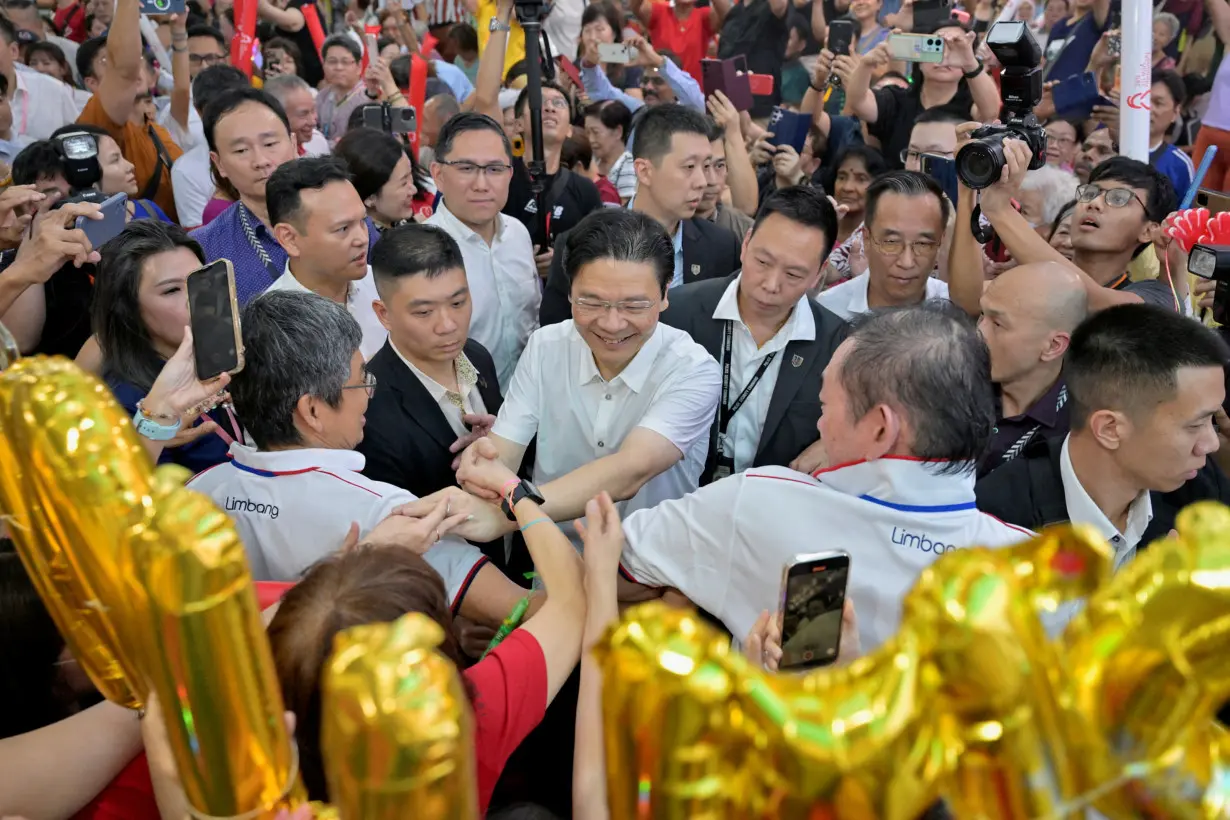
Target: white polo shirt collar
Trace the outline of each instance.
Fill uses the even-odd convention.
[[[872,461],[860,461],[819,470],[812,474],[816,479],[838,491],[889,509],[909,513],[936,513],[975,510],[975,472],[971,463],[966,471],[941,473],[939,469],[951,462],[928,462],[913,457],[889,455]]]
[[[461,241],[470,242],[476,242],[486,246],[486,242],[481,235],[463,222],[449,210],[444,200],[440,200],[435,212],[441,227]],[[492,242],[492,246],[498,244],[503,237],[507,217],[502,213],[496,213],[496,229]]]
[[[1060,470],[1068,516],[1070,522],[1092,525],[1115,550],[1114,569],[1118,570],[1132,558],[1153,516],[1150,493],[1142,490],[1129,505],[1125,532],[1120,532],[1088,494],[1075,473],[1069,450],[1070,434],[1062,445],[1060,457]]]
[[[868,300],[870,273],[866,272],[819,294],[816,299],[821,305],[826,307],[842,318],[847,320],[870,311]],[[929,275],[925,283],[924,300],[949,299],[949,289],[947,283]]]
[[[360,473],[365,465],[365,458],[361,453],[351,450],[316,448],[304,448],[270,451],[262,451],[255,448],[237,443],[232,443],[230,450],[234,466],[244,471],[267,476],[274,476],[323,470],[347,470]]]
[[[659,326],[655,326],[653,334],[644,343],[632,360],[617,376],[610,380],[610,384],[623,384],[636,393],[641,393],[649,377],[662,342],[663,334],[659,332]],[[574,322],[570,340],[578,355],[578,384],[583,385],[589,384],[596,380],[605,382],[596,365],[592,352]]]
[[[372,303],[380,297],[375,287],[372,267],[368,264],[364,278],[348,283],[345,307],[358,323],[362,333],[360,352],[365,361],[370,360],[383,346],[388,336],[387,331],[376,316]],[[267,289],[306,293],[313,292],[297,279],[290,270],[288,258],[283,274]]]
[[[782,349],[791,341],[815,341],[815,323],[813,314],[804,295],[796,304],[789,319],[772,339],[759,349],[764,354]],[[714,319],[738,322],[746,327],[740,314],[737,297],[742,276],[741,272],[728,286],[715,308],[713,315]]]

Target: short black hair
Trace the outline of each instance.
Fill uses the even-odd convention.
[[[528,85],[521,90],[514,105],[514,113],[517,118],[521,117],[525,112],[528,105],[529,93]],[[568,101],[571,108],[570,98],[560,85],[552,81],[544,80],[541,84],[543,90],[552,89],[562,95],[565,101]]]
[[[404,277],[422,274],[429,278],[434,278],[450,270],[464,269],[464,260],[456,240],[446,231],[438,226],[408,222],[408,223],[385,230],[372,248],[370,255],[370,262],[376,286],[383,296],[389,285]]]
[[[39,140],[31,143],[21,150],[12,161],[11,172],[14,185],[34,185],[40,177],[50,179],[58,176],[66,176],[63,158],[50,140]]]
[[[75,58],[75,62],[78,73],[83,80],[87,78],[96,78],[95,67],[98,55],[105,50],[107,40],[105,35],[88,39],[79,45]],[[4,19],[1,14],[0,19]]]
[[[1147,304],[1129,304],[1112,307],[1095,313],[1080,324],[1072,334],[1064,363],[1063,372],[1071,402],[1071,426],[1074,431],[1083,428],[1093,413],[1103,409],[1121,410],[1130,414],[1168,400],[1176,390],[1178,369],[1189,367],[1223,367],[1230,358],[1226,344],[1216,332],[1169,309]]]
[[[580,166],[582,170],[588,169],[593,160],[592,147],[588,139],[584,134],[574,132],[572,136],[565,139],[561,148],[561,166],[573,170]]]
[[[625,104],[617,101],[602,101],[590,104],[584,111],[584,117],[595,117],[607,128],[620,130],[622,140],[626,142],[631,130],[632,114]]]
[[[9,84],[6,76],[0,73],[0,96],[4,96],[7,97],[9,92]]]
[[[1151,79],[1151,86],[1160,83],[1165,85],[1173,98],[1177,107],[1181,107],[1187,100],[1187,90],[1183,78],[1174,70],[1154,70]]]
[[[887,162],[881,152],[876,149],[861,142],[849,144],[840,151],[832,162],[826,164],[822,170],[821,185],[825,191],[831,193],[835,192],[838,173],[847,159],[860,159],[872,180],[888,170]]]
[[[192,82],[191,88],[193,103],[199,113],[205,111],[209,104],[228,89],[250,87],[250,81],[242,71],[234,66],[227,64],[210,66],[203,69]]]
[[[942,222],[946,227],[950,213],[950,205],[941,187],[937,181],[921,173],[904,170],[894,170],[881,175],[872,181],[865,194],[864,223],[869,228],[873,225],[880,198],[886,194],[897,194],[909,197],[934,196],[940,202]]]
[[[613,32],[613,38],[616,43],[622,42],[622,32],[623,26],[620,12],[608,0],[599,0],[586,5],[581,18],[581,29],[599,19],[604,19]]]
[[[447,37],[451,40],[455,42],[459,50],[468,51],[477,51],[479,47],[477,32],[473,26],[468,23],[463,22],[454,25],[450,28]]]
[[[302,52],[296,43],[289,39],[284,37],[275,37],[263,43],[262,48],[262,53],[272,50],[280,50],[287,54],[294,62],[297,69],[303,65]]]
[[[215,131],[219,121],[245,103],[251,102],[267,107],[277,115],[284,125],[289,136],[290,130],[289,119],[279,101],[266,91],[248,86],[224,90],[206,107],[202,115],[202,123],[210,152],[216,152]]]
[[[670,152],[673,138],[677,134],[697,134],[709,140],[710,129],[705,116],[692,108],[679,104],[662,104],[648,108],[639,119],[632,142],[632,156],[638,159],[648,159],[656,165]]]
[[[187,29],[186,34],[188,38],[207,37],[214,39],[222,48],[224,52],[229,51],[229,45],[221,31],[212,26],[199,24],[191,26]]]
[[[329,50],[335,47],[342,47],[349,52],[356,62],[362,60],[362,50],[358,44],[347,34],[332,34],[325,39],[321,46],[320,53],[320,57],[323,64]]]
[[[961,124],[969,120],[968,119],[942,106],[935,107],[923,110],[915,119],[913,125],[925,124],[944,123]]]
[[[404,54],[398,56],[390,63],[389,67],[390,73],[395,84],[399,89],[408,89],[410,84],[410,66],[411,64],[410,55]]]
[[[663,296],[674,274],[674,246],[671,238],[659,222],[640,212],[609,208],[604,208],[589,214],[568,232],[565,244],[563,264],[571,288],[582,268],[595,261],[607,259],[617,262],[646,263],[654,267]]]
[[[350,129],[334,147],[334,154],[345,161],[356,189],[363,200],[379,194],[380,190],[387,184],[397,164],[406,153],[402,142],[395,136],[386,132],[364,127]]]
[[[825,239],[824,251],[817,263],[817,270],[828,257],[835,242],[838,228],[837,214],[822,189],[800,186],[791,186],[775,190],[766,197],[758,209],[751,231],[753,235],[768,216],[777,214],[797,224],[822,231]]]
[[[11,44],[17,40],[17,29],[10,19],[5,14],[0,14],[0,35],[4,40],[6,45]]]
[[[302,205],[301,193],[305,190],[321,190],[331,182],[350,182],[350,176],[345,163],[339,156],[327,155],[314,157],[301,157],[280,165],[270,176],[266,184],[266,199],[270,224],[275,225],[285,223],[294,224],[299,217]]]
[[[513,156],[511,144],[501,124],[487,115],[474,112],[462,112],[448,119],[441,128],[437,136],[435,148],[436,159],[447,159],[451,152],[454,142],[461,134],[472,131],[487,130],[499,136],[510,160]]]
[[[1114,156],[1105,160],[1094,168],[1090,175],[1089,182],[1093,183],[1104,180],[1121,182],[1130,187],[1144,190],[1148,193],[1145,200],[1147,221],[1161,223],[1177,208],[1177,196],[1170,178],[1146,163],[1124,156]]]

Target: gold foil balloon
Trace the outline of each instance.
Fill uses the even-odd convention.
[[[139,707],[144,687],[134,655],[135,643],[124,636],[129,611],[123,587],[131,571],[126,554],[126,533],[142,521],[149,505],[152,465],[125,412],[102,383],[66,360],[38,357],[18,361],[0,374],[0,509],[6,516],[9,533],[34,584],[76,660],[107,699],[124,706]]]
[[[205,496],[183,488],[172,478],[160,472],[154,494],[155,513],[134,546],[138,577],[145,593],[147,618],[141,659],[161,704],[169,741],[188,803],[202,814],[219,817],[258,816],[278,808],[298,805],[305,800],[283,716],[283,703],[242,544],[230,519]]]
[[[338,635],[322,681],[322,744],[330,796],[341,820],[402,820],[413,817],[471,820],[478,817],[473,721],[466,693],[454,664],[435,651],[444,637],[441,627],[423,614],[409,613],[395,622],[352,627]]]
[[[876,818],[914,820],[936,798],[938,777],[951,767],[952,725],[935,718],[935,677],[921,660],[919,636],[908,631],[848,667],[801,677],[771,676],[751,667],[729,642],[690,613],[653,602],[630,609],[595,650],[603,671],[604,724],[611,816],[616,820],[635,818],[705,818]]]

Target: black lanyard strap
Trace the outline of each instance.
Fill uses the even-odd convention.
[[[723,337],[722,376],[722,390],[721,399],[718,409],[718,419],[719,435],[725,436],[731,418],[740,409],[759,382],[776,356],[776,351],[767,355],[751,379],[732,405],[728,406],[730,385],[733,335],[733,321],[726,320]]]

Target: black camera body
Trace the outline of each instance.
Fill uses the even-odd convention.
[[[1202,278],[1214,281],[1216,285],[1212,314],[1213,320],[1223,325],[1227,325],[1227,308],[1230,304],[1230,246],[1220,245],[1216,246],[1196,244],[1191,250],[1189,256],[1189,272]]]
[[[1038,170],[1046,163],[1047,134],[1032,111],[1042,99],[1041,49],[1023,21],[996,23],[988,33],[986,43],[1003,67],[1000,86],[1004,110],[1004,124],[983,126],[971,133],[971,141],[961,149],[956,158],[956,167],[959,178],[967,187],[977,190],[986,188],[1000,179],[1005,161],[1003,145],[1005,139],[1020,139],[1028,145],[1032,154],[1029,170]]]
[[[94,134],[82,131],[75,131],[59,135],[50,141],[62,161],[65,177],[75,196],[97,185],[102,180],[102,169],[98,157],[99,151],[98,140]]]

